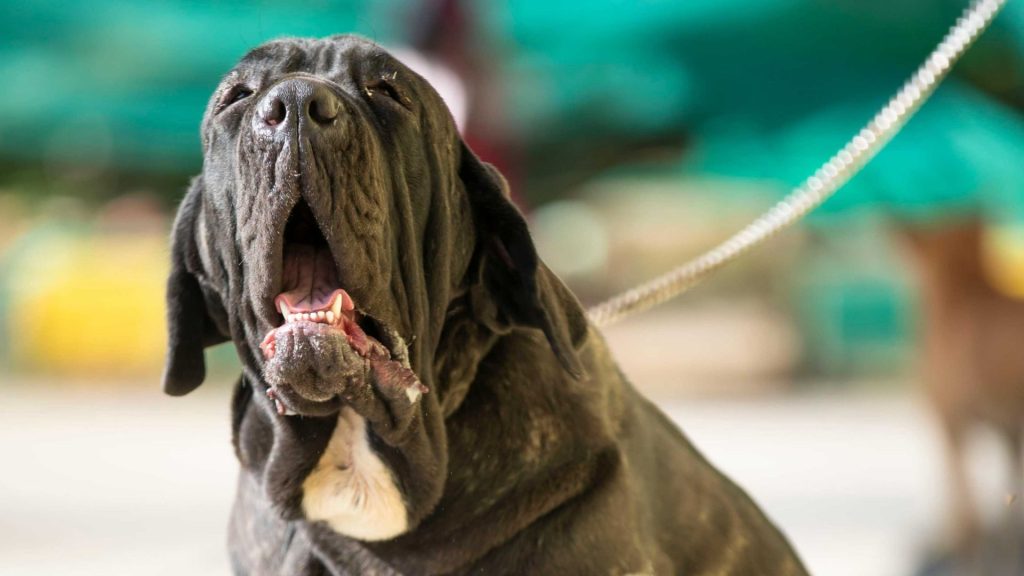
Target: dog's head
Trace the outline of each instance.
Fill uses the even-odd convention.
[[[165,391],[176,396],[194,390],[205,378],[204,347],[232,339],[247,369],[275,388],[289,409],[302,414],[329,414],[339,405],[328,380],[337,377],[354,378],[358,358],[381,353],[406,364],[432,389],[437,354],[458,354],[458,350],[438,350],[453,302],[471,292],[487,294],[487,305],[474,308],[488,326],[537,328],[543,332],[562,365],[573,375],[581,370],[574,350],[586,328],[578,303],[539,261],[523,218],[509,200],[504,180],[492,167],[479,161],[460,139],[445,105],[429,84],[372,42],[349,35],[318,40],[286,39],[263,44],[244,57],[213,95],[202,124],[204,164],[180,207],[173,234],[172,270],[168,285],[169,353],[164,379]]]

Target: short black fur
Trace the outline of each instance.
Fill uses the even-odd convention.
[[[671,423],[628,384],[574,296],[539,259],[523,217],[510,200],[504,178],[465,147],[442,100],[426,82],[373,43],[352,35],[319,40],[285,39],[267,43],[244,57],[212,99],[202,126],[204,165],[182,204],[175,226],[168,293],[169,347],[164,386],[168,394],[184,395],[204,379],[203,347],[232,339],[245,368],[233,398],[233,434],[241,469],[228,538],[234,572],[247,575],[436,574],[585,574],[792,575],[805,573],[785,539],[741,490],[715,470]],[[302,349],[283,366],[278,355],[266,359],[259,344],[282,321],[272,301],[281,290],[282,253],[288,216],[300,202],[309,206],[361,313],[374,322],[390,350],[385,376],[335,332],[317,333],[319,352]],[[376,542],[355,539],[305,517],[303,482],[325,451],[342,410],[351,409],[364,420],[371,447],[396,478],[409,519],[404,532]],[[311,116],[283,115],[274,98],[301,104],[320,97]],[[271,385],[296,393],[284,399],[295,415],[281,415],[267,392]],[[311,390],[333,394],[331,401],[303,401]]]

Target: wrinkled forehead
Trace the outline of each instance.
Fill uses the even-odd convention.
[[[428,127],[435,137],[442,137],[446,142],[456,130],[451,114],[444,99],[428,81],[377,44],[360,36],[345,34],[320,39],[306,38],[283,38],[265,43],[248,52],[223,79],[211,97],[203,123],[204,132],[211,123],[217,102],[234,88],[243,86],[258,98],[276,83],[289,76],[308,75],[326,81],[352,97],[351,102],[361,106],[365,104],[363,94],[369,94],[382,82],[395,87],[409,110],[415,124]]]
[[[288,38],[271,41],[255,48],[242,58],[230,74],[247,76],[252,81],[293,73],[305,73],[336,81],[383,68],[405,69],[401,64],[377,44],[357,36],[342,35],[321,39]]]

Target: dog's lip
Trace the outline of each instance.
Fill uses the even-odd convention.
[[[410,368],[407,348],[403,338],[384,323],[355,309],[350,316],[345,316],[343,321],[335,325],[303,319],[294,320],[270,331],[260,347],[266,360],[271,360],[276,353],[276,334],[278,329],[289,327],[294,330],[334,331],[346,338],[360,356],[370,361],[395,360],[406,368]],[[265,391],[280,416],[305,416],[314,417],[329,416],[337,412],[346,401],[338,394],[324,395],[308,394],[286,383],[281,385],[269,385]],[[372,337],[363,329],[372,331]]]
[[[267,398],[273,401],[277,413],[282,416],[293,416],[297,415],[310,416],[328,416],[334,414],[341,408],[342,402],[340,397],[333,396],[325,400],[312,400],[304,397],[296,392],[276,387],[268,387],[265,392]]]
[[[268,331],[259,346],[265,360],[271,360],[276,354],[276,344],[278,331],[288,326],[295,328],[308,329],[303,326],[320,330],[335,330],[346,337],[355,346],[361,351],[365,351],[368,347],[366,343],[367,337],[360,323],[362,319],[357,311],[352,308],[348,310],[342,310],[342,302],[346,299],[339,293],[332,301],[334,306],[326,311],[310,312],[298,312],[285,314],[283,323]]]

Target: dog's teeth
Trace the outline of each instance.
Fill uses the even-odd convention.
[[[341,317],[342,312],[343,301],[344,297],[340,295],[334,299],[331,304],[331,310],[336,317]]]
[[[324,311],[324,310],[309,312],[297,312],[293,314],[290,313],[285,315],[286,322],[310,321],[311,322],[325,322],[333,324],[336,320],[342,318],[341,309],[341,300],[339,297],[332,305],[331,309]]]
[[[287,318],[290,314],[290,310],[284,300],[280,300],[278,303],[278,310],[283,316]]]

